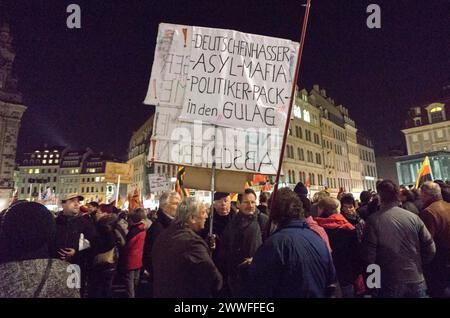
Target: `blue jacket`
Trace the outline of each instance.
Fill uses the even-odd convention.
[[[286,224],[279,227],[263,244],[256,252],[250,270],[249,290],[252,297],[271,298],[325,297],[327,297],[327,287],[336,282],[335,270],[331,256],[325,244],[320,237],[310,229],[304,220],[292,220]]]

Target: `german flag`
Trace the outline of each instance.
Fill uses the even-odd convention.
[[[415,188],[418,189],[424,182],[433,180],[432,176],[432,172],[430,162],[428,156],[426,156],[418,173],[416,180]]]
[[[182,198],[187,197],[191,196],[190,195],[189,189],[184,187],[184,183],[185,167],[179,166],[178,168],[177,175],[177,179],[175,187],[175,191],[179,193],[181,197]]]

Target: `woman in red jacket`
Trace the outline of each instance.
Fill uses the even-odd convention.
[[[125,277],[127,294],[128,298],[135,298],[135,288],[139,281],[139,275],[142,265],[143,251],[146,233],[144,228],[145,228],[146,213],[145,213],[144,209],[136,209],[129,217],[129,231],[127,235],[127,241],[122,251],[122,255],[121,255]]]

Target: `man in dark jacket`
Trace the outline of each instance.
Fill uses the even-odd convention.
[[[250,188],[245,190],[243,194],[239,195],[238,200],[240,204],[239,212],[227,226],[223,233],[225,254],[225,258],[227,262],[228,283],[233,297],[241,297],[245,296],[245,285],[248,278],[248,267],[247,260],[252,258],[259,247],[262,243],[263,239],[263,233],[268,221],[268,216],[256,209],[256,193]]]
[[[153,249],[152,254],[154,277],[154,297],[159,298],[206,298],[210,297],[222,287],[222,276],[214,264],[209,254],[209,249],[206,243],[198,234],[205,226],[205,221],[208,216],[207,211],[207,207],[202,203],[194,198],[185,198],[181,203],[178,208],[175,220],[156,240]]]
[[[93,224],[80,213],[80,202],[85,198],[75,193],[71,193],[62,197],[62,206],[63,210],[59,213],[56,219],[56,233],[53,251],[54,257],[80,266],[81,270],[82,289],[81,293],[83,297],[87,283],[87,274],[90,270],[90,265],[92,262],[92,251],[95,247],[97,236],[96,230]]]
[[[269,237],[257,251],[250,266],[248,287],[250,295],[257,298],[283,298],[328,297],[335,287],[336,280],[334,266],[328,249],[320,236],[310,230],[304,220],[302,203],[296,194],[287,188],[282,188],[277,194],[271,210],[271,217],[278,229]]]
[[[426,268],[425,273],[431,297],[450,297],[450,208],[450,204],[443,200],[440,187],[437,183],[431,182],[425,182],[421,188],[421,199],[425,208],[419,215],[425,224],[436,244],[436,255],[433,261]]]
[[[357,210],[357,214],[364,220],[366,220],[369,214],[368,210],[368,206],[372,196],[371,192],[364,190],[366,191],[362,191],[360,195],[360,204]]]
[[[83,217],[80,213],[80,201],[84,200],[84,198],[76,193],[65,195],[62,200],[62,204],[63,210],[58,215],[56,221],[55,256],[63,260],[78,264],[79,258],[78,254],[81,240],[80,237],[84,237],[84,239],[89,241],[89,245],[92,246],[95,242],[97,233],[93,224]]]
[[[221,298],[230,296],[230,293],[227,282],[227,268],[225,251],[223,247],[224,240],[223,237],[223,232],[227,226],[236,215],[236,210],[232,207],[230,194],[225,192],[214,192],[214,210],[212,232],[215,237],[215,247],[213,251],[212,258],[215,264],[221,273],[224,281],[223,288],[217,296]],[[208,241],[208,237],[211,218],[208,218],[203,229],[200,234],[204,239]]]
[[[384,180],[377,184],[377,191],[380,197],[381,204],[380,209],[371,215],[367,219],[363,243],[365,249],[367,265],[372,264],[378,264],[381,271],[381,282],[380,296],[396,298],[409,297],[426,297],[426,286],[423,271],[423,264],[429,263],[434,257],[436,249],[433,239],[422,220],[416,215],[399,207],[398,195],[399,190],[396,184],[389,180]]]
[[[260,212],[266,214],[267,216],[269,212],[268,210],[269,206],[268,205],[268,201],[270,197],[270,193],[268,192],[261,192],[259,198],[259,204],[257,207],[257,208]]]
[[[151,290],[153,278],[152,275],[152,261],[151,256],[154,243],[157,238],[165,229],[169,227],[175,217],[177,208],[181,200],[180,195],[176,192],[165,192],[160,196],[159,201],[159,208],[157,212],[157,219],[152,224],[146,233],[144,248],[143,253],[143,266],[150,276],[149,277],[149,291],[151,297],[152,292]]]

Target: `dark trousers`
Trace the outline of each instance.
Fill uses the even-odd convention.
[[[379,297],[382,298],[427,298],[427,286],[425,281],[418,283],[413,283],[397,284],[386,287],[382,287],[380,291]]]
[[[139,281],[140,273],[140,269],[135,269],[137,270],[131,270],[127,271],[124,273],[124,277],[126,285],[127,297],[130,298],[135,298],[135,290],[138,285]]]
[[[115,268],[109,267],[111,268],[105,267],[107,268],[94,268],[91,272],[89,283],[89,298],[112,298],[112,286],[116,271]]]

